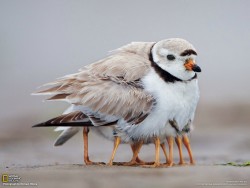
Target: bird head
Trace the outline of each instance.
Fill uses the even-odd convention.
[[[177,38],[170,38],[172,39],[168,39],[157,42],[153,47],[151,52],[152,54],[153,61],[160,67],[174,76],[182,80],[188,80],[195,76],[195,72],[201,72],[201,68],[197,65],[195,60],[197,55],[197,53],[195,49],[192,44],[187,41],[183,39]]]

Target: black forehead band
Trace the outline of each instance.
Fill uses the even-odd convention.
[[[193,55],[197,55],[197,54],[194,50],[190,49],[188,49],[184,51],[179,55],[182,56],[189,56],[193,54]]]

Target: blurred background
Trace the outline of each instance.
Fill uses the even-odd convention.
[[[249,146],[250,116],[250,64],[249,60],[250,40],[250,0],[212,0],[208,1],[190,0],[168,1],[164,0],[146,1],[114,1],[47,0],[38,1],[30,0],[0,0],[0,86],[1,90],[0,111],[0,167],[45,165],[52,164],[82,164],[82,139],[80,133],[63,146],[55,148],[53,143],[58,134],[49,129],[37,128],[31,130],[31,126],[61,114],[68,105],[60,102],[41,102],[46,98],[29,95],[38,89],[37,87],[67,74],[74,73],[84,66],[106,56],[107,52],[133,41],[157,41],[168,38],[177,37],[186,39],[194,45],[198,52],[198,63],[202,69],[199,79],[201,98],[197,111],[195,122],[195,129],[191,136],[191,141],[195,157],[198,164],[214,164],[232,161],[240,162],[250,160]],[[96,161],[108,161],[113,144],[90,133],[90,158]],[[124,145],[118,151],[116,161],[129,160],[131,156],[130,146]],[[153,146],[144,146],[141,152],[142,159],[153,160]],[[176,163],[179,158],[175,152]]]

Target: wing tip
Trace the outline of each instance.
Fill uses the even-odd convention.
[[[64,144],[64,143],[65,142],[60,139],[59,139],[55,141],[54,145],[55,147],[60,146]]]
[[[45,127],[47,125],[44,123],[38,123],[40,124],[33,125],[32,128],[41,127]]]

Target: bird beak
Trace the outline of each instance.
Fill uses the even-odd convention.
[[[191,71],[197,72],[201,72],[201,68],[197,65],[196,65],[192,59],[188,59],[188,61],[187,59],[184,65],[186,69],[186,70]]]

